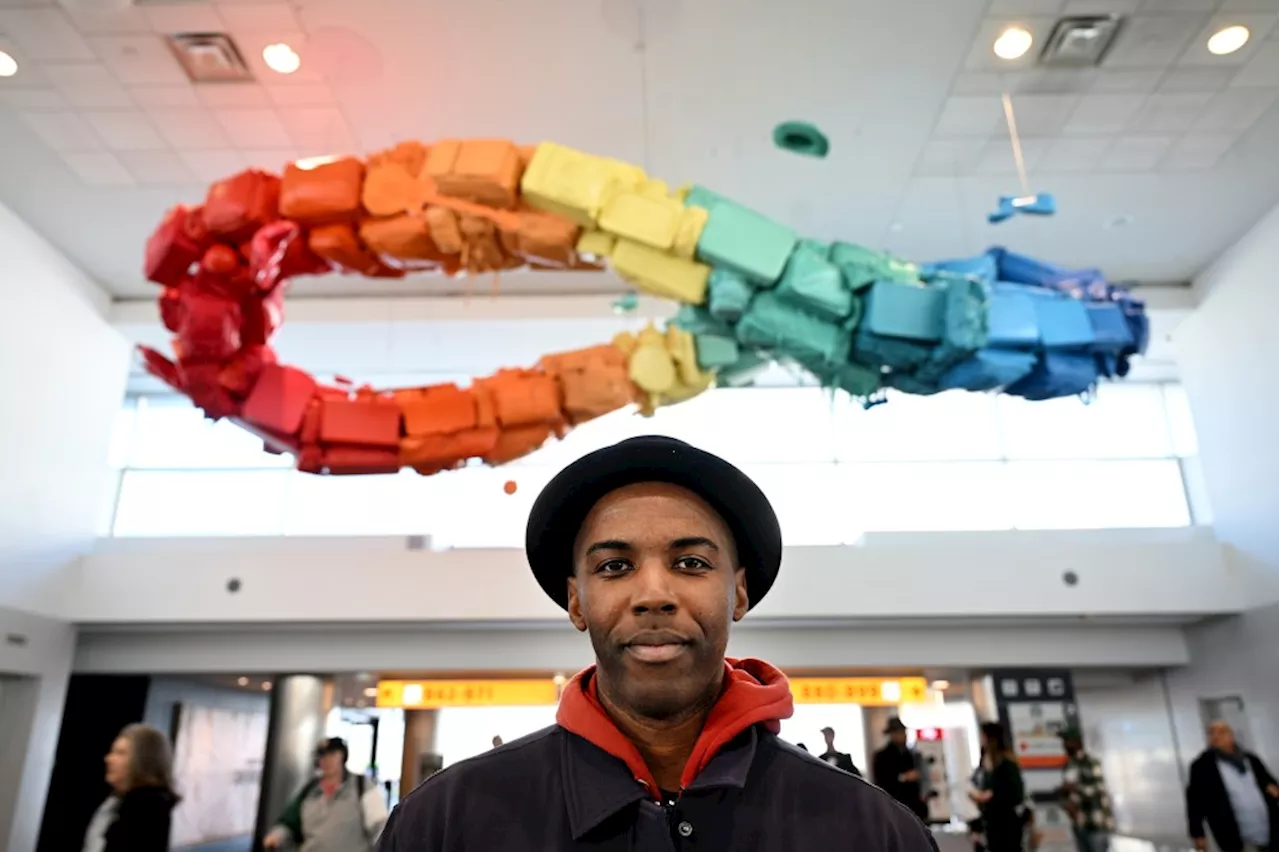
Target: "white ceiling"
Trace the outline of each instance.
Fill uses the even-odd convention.
[[[20,61],[19,74],[0,81],[0,201],[7,203],[117,297],[149,297],[154,291],[139,275],[143,244],[167,205],[199,201],[206,183],[250,165],[279,169],[289,159],[338,151],[372,152],[402,138],[497,135],[533,142],[545,138],[639,162],[674,183],[695,179],[819,237],[852,239],[921,260],[974,253],[995,241],[1071,265],[1101,265],[1113,278],[1175,282],[1192,277],[1277,201],[1277,53],[1275,0],[650,0],[219,0],[215,3],[91,0],[0,0],[0,46]],[[1042,40],[1058,15],[1101,11],[1128,15],[1122,34],[1100,69],[1047,71],[1023,62],[998,64],[988,48],[1000,26],[1020,21]],[[190,85],[160,39],[165,32],[231,32],[258,77],[253,84]],[[999,194],[1019,189],[998,96],[1012,92],[1034,190],[1055,191],[1062,212],[1048,220],[1017,219],[993,228],[983,218]],[[391,283],[332,278],[298,283],[295,296],[457,292],[466,285],[423,278]],[[769,141],[773,125],[792,118],[814,122],[832,138],[831,157],[814,161],[780,152]],[[1247,23],[1255,37],[1238,54],[1213,58],[1203,47],[1209,32],[1225,22]],[[287,78],[264,68],[260,48],[276,40],[293,44],[304,58],[301,71]],[[568,285],[557,275],[557,291],[614,289],[609,277],[589,275]],[[504,290],[538,290],[537,276],[506,276]]]

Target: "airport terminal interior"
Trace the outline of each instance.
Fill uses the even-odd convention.
[[[588,454],[643,435],[670,436],[727,461],[757,485],[778,519],[782,544],[766,586],[746,568],[748,612],[728,630],[728,657],[767,661],[784,675],[791,710],[752,729],[883,788],[923,819],[942,852],[1274,852],[1279,771],[1280,261],[1277,4],[1264,0],[0,0],[0,497],[0,850],[7,852],[369,852],[402,800],[425,781],[559,723],[562,697],[575,691],[616,716],[596,628],[580,633],[540,570],[540,541],[574,502],[558,484]],[[629,594],[631,618],[683,618],[679,593],[708,563],[638,564],[584,579],[568,555],[553,570]],[[670,488],[722,520],[744,565],[767,551],[768,525],[744,525],[712,481],[674,472]],[[626,672],[673,690],[694,650],[662,635]],[[1018,775],[1017,836],[998,843],[989,798],[997,766]],[[166,797],[152,846],[122,839],[140,789]],[[346,789],[359,799],[345,841],[317,839],[317,808],[334,808]],[[673,812],[670,849],[708,848]]]

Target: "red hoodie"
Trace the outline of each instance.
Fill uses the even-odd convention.
[[[724,683],[720,697],[710,712],[681,775],[681,789],[687,788],[723,746],[752,725],[762,723],[772,734],[779,732],[781,719],[789,718],[793,712],[793,701],[788,681],[783,673],[768,663],[759,660],[726,658]],[[660,796],[659,787],[636,746],[618,729],[599,702],[594,665],[576,675],[563,690],[557,714],[557,723],[563,728],[585,739],[611,755],[624,761],[634,775],[656,799]]]

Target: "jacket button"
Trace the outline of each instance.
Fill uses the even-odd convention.
[[[694,830],[692,825],[687,821],[681,821],[677,828],[679,834],[685,838],[692,836]]]

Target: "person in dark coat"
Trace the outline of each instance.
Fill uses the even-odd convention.
[[[982,753],[982,765],[978,788],[969,794],[979,808],[985,848],[988,852],[1020,852],[1024,847],[1023,839],[1030,821],[1023,778],[1004,726],[996,722],[982,724],[979,737]]]
[[[121,731],[104,760],[106,769],[105,778],[112,792],[93,817],[85,837],[84,852],[167,852],[170,847],[171,811],[180,799],[173,790],[171,750],[165,734],[147,725],[131,724]]]
[[[1276,779],[1257,756],[1240,748],[1230,725],[1222,721],[1213,721],[1208,728],[1209,747],[1192,763],[1186,797],[1190,836],[1198,850],[1206,849],[1205,823],[1212,832],[1217,845],[1222,852],[1243,852],[1247,850],[1275,850],[1277,846],[1277,799],[1280,794]]]
[[[905,805],[922,820],[928,820],[928,805],[924,798],[919,761],[916,754],[907,744],[907,729],[898,716],[889,720],[884,732],[889,738],[889,742],[873,757],[872,780],[892,796]]]
[[[930,832],[886,793],[778,739],[779,723],[793,712],[790,687],[782,672],[762,660],[725,658],[730,628],[769,592],[778,572],[783,547],[776,515],[761,490],[741,471],[719,458],[671,438],[654,436],[628,440],[586,455],[556,475],[533,504],[526,531],[527,559],[540,586],[590,640],[597,662],[564,685],[555,725],[443,770],[418,787],[394,811],[381,840],[380,852],[554,852],[558,850],[795,850],[845,848],[876,852],[938,852]]]
[[[825,762],[851,774],[861,777],[861,773],[853,762],[851,756],[847,753],[839,752],[835,747],[835,733],[833,728],[827,727],[821,730],[826,744],[826,751],[820,756]]]

